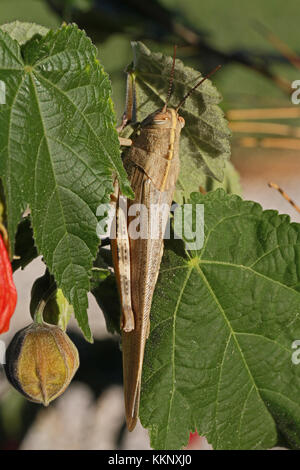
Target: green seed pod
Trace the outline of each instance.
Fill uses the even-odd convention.
[[[29,400],[47,406],[53,400],[59,396],[66,390],[78,368],[79,364],[79,357],[77,349],[65,332],[55,325],[33,323],[27,327],[21,330],[15,335],[7,349],[5,371],[8,379],[13,386]]]

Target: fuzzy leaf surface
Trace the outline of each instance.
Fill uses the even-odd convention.
[[[277,444],[279,434],[289,448],[300,449],[300,367],[292,361],[293,342],[300,338],[300,224],[290,223],[289,217],[273,211],[264,211],[256,202],[244,201],[236,195],[226,195],[223,189],[204,195],[194,193],[191,198],[193,205],[204,204],[205,224],[205,238],[202,250],[186,252],[182,242],[174,240],[167,244],[154,297],[151,315],[151,333],[147,342],[142,384],[141,413],[142,424],[149,429],[152,446],[156,449],[178,449],[187,444],[189,432],[197,430],[198,434],[206,437],[215,449],[267,449]]]

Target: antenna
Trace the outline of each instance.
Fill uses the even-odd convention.
[[[173,60],[171,72],[170,74],[169,87],[165,104],[162,110],[163,113],[166,112],[168,103],[170,99],[172,92],[173,81],[174,77],[175,65],[176,53],[177,47],[175,44],[174,47]]]
[[[177,107],[176,109],[176,113],[178,111],[180,107],[184,104],[186,100],[203,82],[209,78],[218,71],[221,67],[221,65],[219,65],[214,69],[197,83],[192,89],[188,91],[188,92],[184,97]]]

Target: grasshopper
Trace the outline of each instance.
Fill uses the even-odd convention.
[[[138,416],[143,362],[145,346],[150,330],[150,310],[163,252],[163,238],[180,168],[179,155],[180,133],[186,121],[177,113],[179,109],[194,90],[217,70],[219,66],[195,85],[185,96],[175,109],[167,107],[171,95],[175,63],[175,49],[169,87],[165,105],[144,119],[132,136],[132,144],[126,152],[123,162],[135,195],[134,201],[127,200],[127,207],[124,209],[124,200],[120,193],[118,183],[115,183],[115,191],[112,198],[116,211],[116,236],[111,241],[112,253],[122,310],[121,321],[124,392],[126,420],[129,431],[134,429]],[[132,217],[129,212],[133,204],[142,204],[145,211],[141,210],[140,217],[140,226],[147,227],[148,232],[156,225],[155,237],[148,236],[139,238],[132,237],[128,231]],[[127,105],[133,106],[132,89],[127,98]],[[127,124],[128,117],[124,117],[122,127]],[[168,208],[167,215],[161,208]]]

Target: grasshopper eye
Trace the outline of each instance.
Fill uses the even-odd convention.
[[[179,116],[179,118],[178,118],[182,128],[185,126],[185,121],[183,117]]]
[[[162,113],[159,113],[154,117],[153,122],[155,124],[161,125],[166,123],[169,119],[169,118],[166,114]]]
[[[163,119],[155,119],[154,118],[153,123],[156,124],[160,125],[165,124],[168,119],[169,118],[165,118]]]

